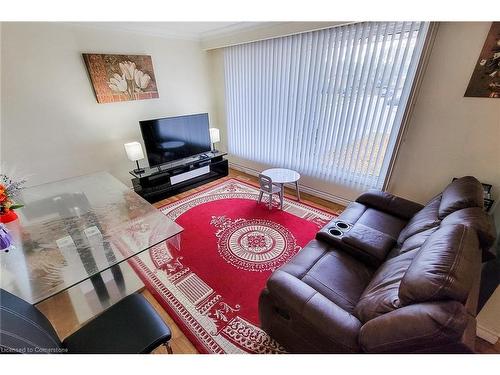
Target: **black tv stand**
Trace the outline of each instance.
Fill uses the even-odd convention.
[[[166,163],[158,166],[145,168],[143,173],[129,172],[133,177],[132,182],[134,191],[148,201],[152,203],[168,197],[226,176],[228,175],[228,160],[223,157],[228,154],[218,151],[200,154]]]

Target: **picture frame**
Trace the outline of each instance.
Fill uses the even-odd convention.
[[[145,55],[98,54],[92,53],[83,53],[82,55],[88,72],[95,95],[98,103],[107,103],[137,100],[154,99],[159,98],[158,90],[151,55]]]

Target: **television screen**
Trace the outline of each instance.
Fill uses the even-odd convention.
[[[175,160],[210,151],[211,149],[209,130],[209,122],[208,113],[140,121],[140,126],[145,145],[149,163],[151,167]]]

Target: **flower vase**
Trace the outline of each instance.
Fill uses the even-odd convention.
[[[0,223],[8,223],[14,221],[18,218],[17,214],[12,210],[10,210],[6,213],[1,213],[0,216]]]

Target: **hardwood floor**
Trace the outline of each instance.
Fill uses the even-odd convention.
[[[477,353],[484,354],[500,354],[500,340],[495,344],[494,345],[478,337],[476,337],[476,346],[475,348]]]
[[[79,327],[78,321],[75,316],[75,312],[68,297],[65,293],[62,293],[38,306],[43,313],[47,315],[56,329],[60,337],[63,338],[67,336]],[[171,346],[175,354],[193,354],[198,353],[196,349],[183,333],[178,326],[156,300],[149,291],[145,289],[141,292],[170,327],[172,331],[172,335]],[[163,200],[154,204],[157,207],[176,201],[195,192],[203,190],[224,180],[231,178],[237,178],[241,180],[253,183],[258,183],[257,178],[239,171],[231,169],[228,177],[216,181]],[[301,192],[301,198],[303,202],[328,208],[331,211],[339,213],[345,208],[341,205]],[[500,354],[500,340],[495,346],[477,337],[476,344],[476,352],[486,354]],[[154,351],[155,354],[166,354],[166,350],[163,346]],[[286,188],[286,192],[292,198],[296,195],[293,189]]]
[[[197,354],[198,352],[194,346],[187,338],[183,333],[178,326],[157,301],[154,297],[148,290],[144,289],[142,292],[143,296],[147,299],[167,324],[170,328],[172,332],[172,338],[170,342],[172,349],[174,354]],[[158,348],[152,353],[159,354],[167,354],[166,348],[162,346]]]

